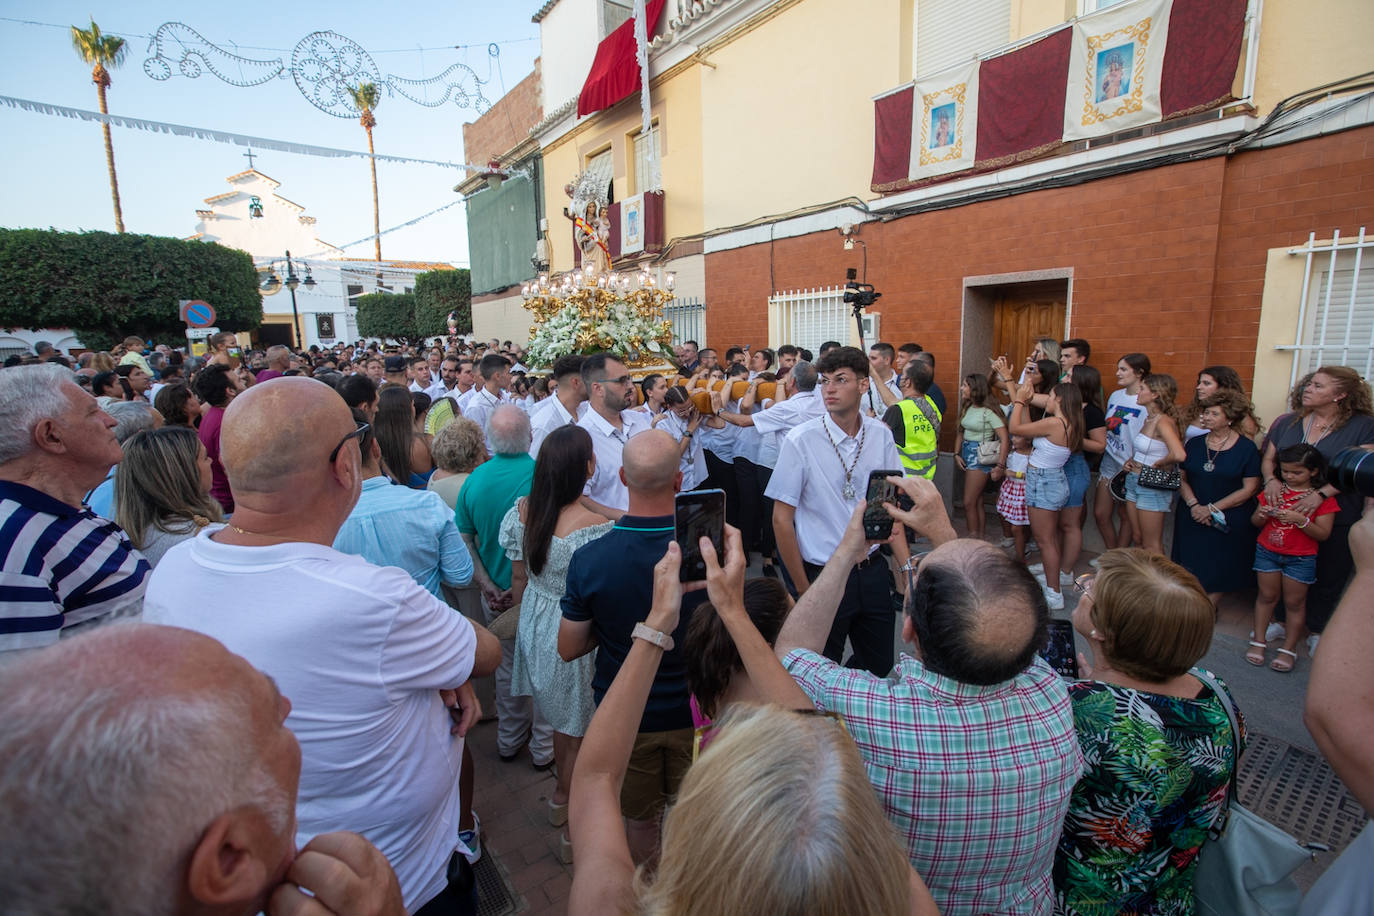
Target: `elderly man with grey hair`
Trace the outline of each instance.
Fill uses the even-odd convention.
[[[113,432],[116,422],[75,381],[71,371],[53,363],[0,369],[0,479],[0,651],[41,647],[53,643],[71,630],[140,612],[150,566],[120,528],[83,506],[83,495],[99,483],[124,454]]]
[[[401,916],[404,911],[397,880],[382,853],[356,833],[315,835],[298,854],[294,841],[295,805],[301,762],[299,744],[283,722],[292,707],[271,679],[213,639],[184,629],[130,623],[107,627],[12,661],[0,673],[0,862],[0,899],[7,914],[229,914],[329,912],[345,916]]]
[[[536,461],[528,455],[531,439],[530,421],[524,411],[511,404],[499,404],[491,411],[485,432],[493,451],[490,459],[476,468],[463,484],[456,501],[455,520],[472,557],[474,581],[481,587],[484,619],[488,624],[513,604],[511,589],[511,563],[499,541],[500,525],[511,506],[530,491]],[[513,697],[510,692],[514,645],[514,638],[502,641],[502,661],[497,670],[495,684],[498,721],[498,754],[508,762],[517,756],[528,735],[532,760],[541,769],[553,763],[552,729],[533,708],[529,697]]]
[[[149,404],[131,401],[117,401],[108,405],[104,410],[117,421],[114,430],[115,437],[121,446],[139,432],[159,428],[163,425],[163,416]],[[103,518],[114,519],[114,507],[115,478],[118,468],[117,464],[111,467],[104,480],[86,496],[85,502],[94,513]]]

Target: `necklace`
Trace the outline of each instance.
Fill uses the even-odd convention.
[[[1313,414],[1306,419],[1303,428],[1303,444],[1314,444],[1322,439],[1330,432],[1332,425],[1331,421],[1327,421],[1320,424],[1316,422],[1317,416]]]
[[[847,469],[844,468],[844,462],[838,446],[829,432],[828,425],[823,422],[823,426],[828,440],[832,446],[844,472],[844,485],[842,491],[843,499],[852,500],[856,498],[857,493],[852,480],[854,471],[861,455],[866,435],[866,426],[860,418],[861,431],[854,457]]]
[[[1208,433],[1204,441],[1204,446],[1206,454],[1206,460],[1202,468],[1207,472],[1211,472],[1215,470],[1215,460],[1226,448],[1230,440],[1232,430],[1228,429],[1224,438],[1215,450],[1211,446],[1211,433]]]
[[[249,537],[268,538],[276,540],[288,540],[290,539],[279,536],[270,535],[247,531],[231,523],[226,523],[227,527],[240,534]]]

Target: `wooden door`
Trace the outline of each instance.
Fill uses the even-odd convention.
[[[1006,355],[1013,368],[1019,370],[1032,351],[1036,340],[1042,338],[1061,339],[1065,328],[1066,302],[1061,298],[1028,298],[1004,296],[996,302],[994,321],[994,348],[991,356]]]

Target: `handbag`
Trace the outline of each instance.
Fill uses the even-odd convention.
[[[1269,823],[1241,805],[1237,793],[1239,758],[1237,754],[1227,794],[1227,810],[1209,832],[1209,838],[1200,848],[1194,878],[1194,890],[1198,914],[1205,916],[1281,916],[1298,912],[1303,894],[1292,877],[1293,871],[1313,858],[1313,853],[1285,831]],[[1189,672],[1211,687],[1226,711],[1238,751],[1240,747],[1240,732],[1235,710],[1229,695],[1211,674],[1195,668]]]
[[[994,437],[978,444],[976,456],[977,464],[986,466],[998,464],[1001,457],[1001,443]],[[986,414],[984,414],[984,434],[990,432],[990,428],[987,422]]]
[[[1162,469],[1153,467],[1143,467],[1138,474],[1138,485],[1148,489],[1163,491],[1176,491],[1180,489],[1181,483],[1181,474],[1177,468]]]

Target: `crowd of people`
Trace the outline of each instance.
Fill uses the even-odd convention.
[[[1233,368],[1204,367],[1190,399],[1141,352],[1120,356],[1109,396],[1086,339],[1040,340],[1019,368],[1004,355],[962,378],[953,404],[934,381],[935,357],[917,344],[713,349],[683,342],[672,370],[636,378],[622,355],[567,356],[536,372],[513,342],[256,350],[218,333],[197,356],[132,337],[110,352],[12,356],[0,373],[0,783],[0,896],[9,912],[474,913],[483,837],[473,771],[520,761],[554,773],[547,814],[563,861],[575,866],[570,912],[1003,913],[1192,913],[1196,859],[1222,818],[1246,736],[1231,726],[1229,688],[1196,664],[1212,647],[1217,603],[1226,593],[1256,594],[1247,662],[1292,672],[1305,639],[1312,666],[1306,718],[1316,743],[1363,805],[1374,806],[1374,709],[1364,656],[1373,649],[1374,519],[1359,494],[1337,488],[1328,465],[1344,448],[1374,445],[1370,385],[1345,366],[1321,366],[1295,386],[1289,412],[1263,425]],[[1368,830],[1308,898],[1312,907],[1374,902]],[[720,546],[674,541],[677,493],[722,489],[729,520]],[[1043,658],[1052,611],[1064,609],[1066,589],[1076,594],[1071,623],[1087,649],[1070,679]],[[941,441],[952,441],[962,536],[936,483]],[[475,760],[465,736],[494,712],[499,763]],[[890,535],[864,523],[870,479],[883,483]],[[1106,552],[1081,565],[1088,503]],[[702,550],[704,581],[680,582],[684,546]],[[483,710],[474,681],[492,676],[495,709]]]

